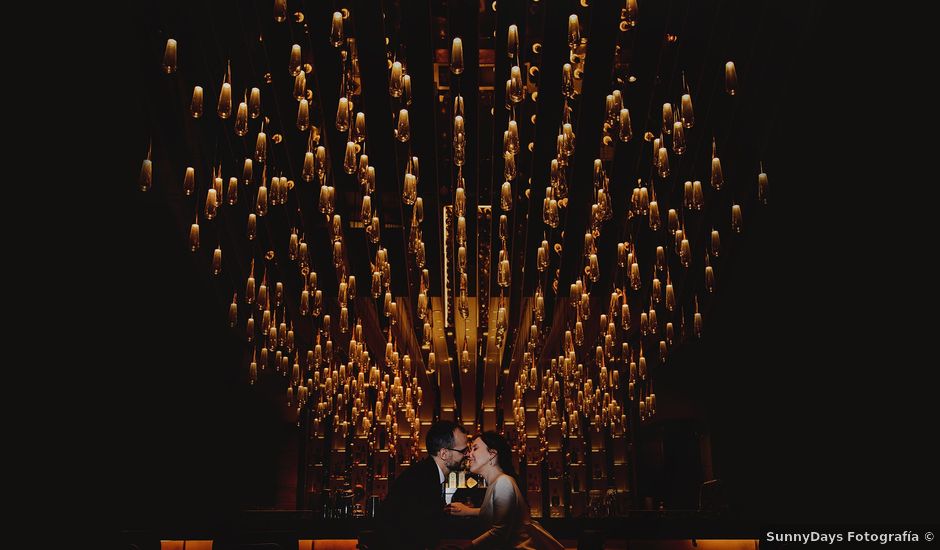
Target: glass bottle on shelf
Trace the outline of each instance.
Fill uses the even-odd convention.
[[[332,490],[328,489],[324,489],[321,495],[322,518],[327,519],[332,519],[335,507]]]
[[[605,516],[610,517],[615,517],[621,515],[618,507],[616,496],[616,490],[612,488],[608,488],[607,490],[605,502]]]
[[[377,495],[372,495],[368,498],[366,509],[366,513],[368,517],[375,517],[380,506],[381,498]]]
[[[589,497],[586,515],[591,518],[596,518],[603,517],[603,492],[598,489],[593,489],[589,491]]]
[[[554,518],[558,518],[563,517],[564,513],[561,504],[561,499],[557,488],[552,490],[552,493],[550,499],[550,517]]]
[[[337,491],[335,511],[334,517],[346,518],[350,516],[352,512],[354,496],[353,490],[348,480],[344,484],[341,490]]]

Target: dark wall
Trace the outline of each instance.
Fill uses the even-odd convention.
[[[933,316],[919,290],[931,277],[910,276],[901,284],[888,280],[887,272],[921,264],[926,249],[913,249],[911,238],[934,229],[907,224],[904,234],[896,233],[897,211],[921,224],[930,217],[918,191],[906,197],[916,179],[900,181],[894,169],[907,145],[923,154],[915,134],[900,144],[883,113],[871,113],[871,106],[888,100],[864,94],[875,80],[892,80],[896,75],[858,45],[872,42],[871,37],[845,38],[843,13],[791,11],[788,3],[770,2],[763,32],[775,34],[796,52],[797,68],[780,94],[770,146],[779,162],[770,166],[771,206],[757,216],[745,210],[745,234],[726,278],[718,277],[722,303],[705,318],[707,338],[674,358],[675,371],[660,378],[657,394],[665,415],[671,390],[696,402],[690,415],[707,425],[712,438],[715,475],[724,481],[733,514],[743,522],[827,519],[846,521],[927,521],[936,508],[916,495],[936,495],[924,445],[934,434],[927,426],[930,387],[918,378],[934,361],[916,356],[912,347],[931,337],[899,302]],[[115,456],[116,512],[125,526],[224,523],[240,508],[273,506],[278,500],[278,463],[297,430],[282,418],[281,396],[248,386],[245,364],[225,321],[226,301],[214,293],[202,266],[192,263],[177,215],[156,196],[140,195],[134,185],[151,131],[141,102],[142,72],[154,70],[160,58],[143,61],[136,18],[124,40],[135,47],[113,49],[124,57],[113,67],[120,83],[112,105],[121,131],[108,133],[108,142],[121,152],[97,191],[116,200],[102,215],[114,232],[98,282],[108,287],[96,316],[115,328],[114,344],[102,353],[113,375],[104,405]],[[680,501],[687,498],[664,475],[658,488]],[[806,33],[788,33],[797,17],[810,20]],[[893,157],[891,170],[876,171],[883,156]],[[927,97],[910,93],[904,102]]]
[[[637,492],[641,509],[649,506],[656,510],[661,502],[666,510],[697,510],[699,506],[699,493],[702,483],[707,480],[704,474],[699,439],[707,434],[702,424],[694,420],[667,420],[645,429],[638,439],[637,467],[641,473],[638,481]]]
[[[121,527],[171,526],[209,528],[228,524],[240,509],[291,507],[295,501],[298,429],[286,416],[285,398],[278,383],[249,386],[244,338],[228,327],[227,313],[231,295],[223,296],[211,278],[205,258],[188,253],[186,223],[161,189],[179,183],[186,160],[174,157],[186,144],[174,144],[166,134],[167,117],[154,99],[152,72],[159,67],[159,58],[152,60],[152,47],[159,25],[151,6],[129,14],[128,23],[110,39],[125,47],[107,49],[122,91],[110,105],[119,131],[108,132],[108,142],[115,146],[115,170],[100,183],[115,204],[103,214],[111,230],[100,282],[114,291],[99,313],[116,332],[107,360],[112,373],[105,403],[109,443],[114,448],[115,514]],[[154,147],[154,191],[140,194],[135,183],[151,137],[163,147]],[[294,468],[286,472],[284,463],[292,460]]]
[[[751,65],[749,88],[776,98],[766,149],[776,161],[768,165],[771,183],[770,206],[744,212],[744,232],[736,242],[735,254],[717,275],[721,300],[705,319],[706,338],[681,349],[657,381],[657,393],[664,416],[678,403],[684,410],[675,416],[703,421],[711,433],[715,476],[722,480],[733,517],[745,525],[796,522],[927,522],[936,516],[936,474],[925,448],[933,406],[931,374],[936,347],[918,319],[928,300],[920,283],[934,276],[917,274],[926,244],[917,245],[917,234],[933,234],[921,225],[919,193],[903,182],[919,181],[917,163],[900,162],[888,152],[901,125],[896,122],[904,104],[920,95],[906,78],[919,72],[909,66],[914,32],[901,24],[895,37],[871,40],[857,10],[828,3],[795,6],[784,2],[766,2],[759,32],[764,49],[741,53],[791,59],[791,70],[784,80],[761,64]],[[892,14],[887,9],[878,28],[887,30]],[[742,148],[757,147],[741,129]],[[668,493],[668,479],[660,487]]]
[[[284,421],[272,388],[249,386],[240,340],[229,330],[225,316],[226,306],[217,301],[206,274],[195,268],[180,233],[163,204],[149,196],[128,197],[135,213],[126,220],[133,248],[120,256],[124,269],[116,282],[122,289],[117,301],[120,360],[119,401],[113,412],[116,425],[112,436],[120,457],[118,509],[131,525],[165,520],[173,525],[222,521],[241,508],[274,507],[278,499],[279,466],[287,449],[299,435],[295,426]]]

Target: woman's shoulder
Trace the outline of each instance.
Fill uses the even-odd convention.
[[[492,485],[498,488],[508,490],[512,490],[516,483],[512,476],[508,474],[503,473],[496,479]]]

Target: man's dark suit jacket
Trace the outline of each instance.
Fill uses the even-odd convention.
[[[430,456],[406,469],[394,482],[379,511],[376,535],[373,546],[380,548],[411,549],[434,548],[440,539],[442,521],[445,516],[444,509],[445,503],[443,497],[438,466]]]

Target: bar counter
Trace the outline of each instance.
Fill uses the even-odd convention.
[[[230,548],[277,548],[283,550],[316,550],[320,548],[354,548],[361,535],[365,543],[376,522],[370,517],[326,519],[316,517],[312,511],[246,511],[227,525],[210,528],[195,526],[161,527],[146,527],[121,530],[122,548],[136,548],[140,550],[183,550],[182,545],[175,546],[167,541],[215,541],[208,548],[223,550]],[[715,514],[696,511],[671,510],[667,511],[631,511],[624,517],[590,518],[540,518],[536,520],[568,548],[626,548],[628,540],[630,548],[754,548],[754,542],[760,535],[760,525],[742,529],[741,522],[732,522]],[[445,540],[455,542],[470,540],[481,532],[476,518],[446,517]],[[199,544],[186,544],[186,550],[196,550]]]

